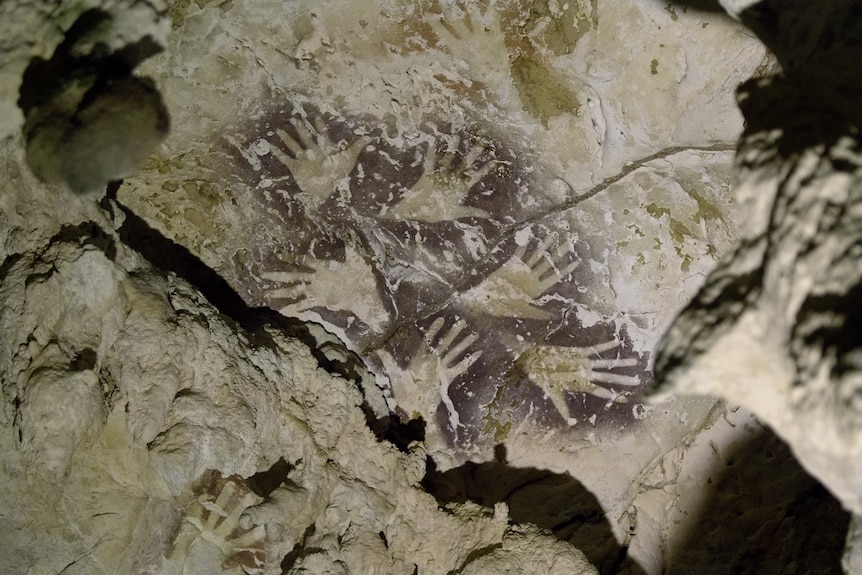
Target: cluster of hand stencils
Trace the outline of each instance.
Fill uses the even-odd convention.
[[[546,422],[587,420],[596,412],[624,412],[619,406],[643,387],[647,359],[632,351],[628,336],[611,321],[581,321],[590,304],[590,246],[551,217],[528,224],[517,224],[531,215],[521,201],[530,182],[514,153],[474,133],[432,126],[417,145],[402,145],[354,120],[337,119],[305,108],[301,114],[270,117],[242,143],[232,139],[230,146],[265,210],[278,213],[284,228],[272,250],[282,256],[262,258],[246,271],[264,288],[262,299],[285,314],[321,318],[339,329],[391,382],[393,396],[406,417],[434,418],[456,441],[475,437],[490,411],[507,411],[493,404],[501,386],[517,387],[528,381],[533,396],[524,398],[523,413],[543,411]]]
[[[247,242],[240,272],[245,289],[260,301],[287,314],[326,323],[345,336],[369,363],[388,377],[394,399],[404,416],[431,419],[457,443],[480,438],[490,419],[533,417],[553,426],[585,419],[596,422],[595,413],[626,414],[622,405],[643,388],[648,358],[633,351],[623,324],[607,314],[607,287],[600,289],[591,267],[595,251],[563,216],[540,216],[557,201],[543,189],[551,180],[542,169],[475,129],[430,120],[416,130],[394,132],[378,120],[321,113],[317,107],[280,98],[276,105],[226,141],[237,166],[236,174],[254,193],[258,213],[271,220]],[[439,49],[455,55],[471,83],[500,106],[519,100],[509,76],[510,64],[501,13],[493,3],[485,9],[452,3],[424,19]],[[592,304],[604,298],[602,314]]]

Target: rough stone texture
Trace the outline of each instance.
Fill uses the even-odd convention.
[[[18,254],[3,267],[2,360],[4,484],[4,572],[122,573],[346,573],[350,565],[367,573],[447,573],[471,564],[478,551],[504,543],[508,520],[505,504],[488,513],[472,503],[454,504],[441,511],[432,496],[417,489],[425,468],[425,452],[418,443],[406,454],[374,437],[361,410],[362,396],[355,383],[322,370],[306,345],[269,323],[250,333],[222,316],[183,280],[155,271],[109,232],[93,225],[64,229],[41,252]],[[596,573],[577,550],[536,534],[538,547],[517,546],[518,561],[562,561],[575,573]],[[493,573],[479,563],[470,572]]]
[[[637,427],[641,393],[650,383],[650,355],[659,334],[729,242],[738,220],[729,200],[731,153],[740,118],[730,95],[738,80],[771,62],[760,47],[724,18],[692,13],[657,4],[504,2],[466,8],[452,3],[408,5],[346,2],[317,6],[234,2],[177,6],[172,14],[179,27],[167,52],[142,65],[160,84],[181,131],[175,131],[145,171],[123,183],[117,198],[168,237],[184,245],[225,278],[247,302],[326,325],[369,363],[402,420],[423,418],[429,452],[441,468],[491,456],[493,446],[527,425],[583,441],[596,425]],[[275,21],[269,15],[278,9],[286,16]]]
[[[1,426],[3,571],[43,573],[650,573],[791,572],[836,573],[849,517],[748,410],[713,399],[679,397],[656,407],[643,400],[652,383],[652,355],[660,334],[740,234],[741,207],[732,200],[732,150],[742,122],[731,95],[740,80],[774,71],[774,61],[744,28],[723,16],[661,2],[557,1],[445,2],[232,2],[62,4],[53,8],[11,1],[0,5],[2,127],[0,215],[0,355]],[[836,137],[830,159],[811,168],[827,189],[854,160],[853,147]],[[748,141],[743,164],[762,168],[786,140],[775,135]],[[823,63],[806,41],[788,54],[771,34],[753,26],[782,62]],[[168,108],[172,130],[140,172],[104,189],[104,182],[127,174],[163,136]],[[859,528],[853,523],[844,560],[847,573],[859,562]],[[794,78],[753,82],[752,95],[804,84]],[[771,106],[747,132],[755,135],[787,109]],[[760,11],[733,13],[750,26]],[[820,334],[823,312],[804,325]]]
[[[26,44],[15,45],[21,30],[28,30],[20,21],[41,13],[40,6],[14,2],[5,7],[4,37],[11,41],[5,51],[12,59],[4,69],[12,78],[3,83],[5,90],[16,89],[18,98],[3,98],[7,103],[16,101],[20,110],[7,115],[14,121],[23,112],[25,119],[24,131],[29,168],[43,181],[68,188],[77,193],[102,191],[107,183],[130,174],[142,164],[167,133],[169,120],[160,96],[150,80],[132,75],[139,62],[164,48],[167,30],[163,7],[146,3],[108,2],[90,7],[83,4],[61,7],[52,13],[52,18],[43,18],[42,25],[56,21],[63,33],[62,42],[58,41],[56,28],[25,49]],[[20,68],[27,56],[31,57],[25,69]]]
[[[667,390],[717,394],[751,409],[790,443],[802,463],[829,487],[849,510],[862,513],[862,405],[859,364],[860,345],[855,326],[859,319],[861,221],[859,207],[861,154],[859,148],[858,111],[848,109],[846,97],[860,90],[858,76],[821,77],[824,62],[839,66],[861,56],[856,38],[862,27],[862,15],[856,2],[836,2],[811,22],[799,16],[804,4],[778,7],[767,3],[742,14],[785,63],[784,74],[747,83],[740,92],[740,103],[748,123],[737,154],[741,180],[736,194],[748,217],[735,247],[710,277],[698,296],[673,325],[656,364]]]
[[[639,399],[651,381],[651,353],[660,334],[734,236],[739,216],[729,200],[731,151],[741,122],[731,92],[748,74],[769,69],[771,59],[742,29],[719,15],[688,12],[658,3],[538,2],[382,4],[343,1],[330,4],[245,2],[176,5],[171,14],[177,26],[168,49],[140,66],[161,88],[177,129],[140,175],[125,180],[117,199],[166,236],[183,245],[223,276],[248,303],[325,325],[367,362],[401,423],[423,427],[426,449],[440,471],[491,458],[497,443],[513,443],[512,460],[542,444],[564,455],[541,462],[586,484],[610,513],[612,534],[626,548],[632,535],[622,513],[634,503],[631,487],[646,466],[703,423],[712,406],[683,401],[659,416]],[[618,480],[608,482],[603,456],[622,448],[632,455],[617,467]]]

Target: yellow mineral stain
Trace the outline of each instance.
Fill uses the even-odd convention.
[[[664,10],[669,13],[670,16],[673,21],[677,21],[678,20],[678,16],[676,12],[672,3],[668,2],[669,3],[665,6]]]
[[[521,48],[529,52],[526,44],[532,40],[537,41],[544,48],[556,55],[564,55],[572,52],[579,40],[592,30],[598,29],[597,0],[562,2],[555,0],[538,0],[531,5],[525,23],[520,27]],[[541,33],[537,35],[530,35],[531,30],[541,29]]]
[[[575,95],[562,83],[558,81],[550,70],[541,64],[526,57],[518,57],[512,65],[512,77],[525,108],[531,115],[541,120],[546,128],[550,118],[566,113],[575,114],[579,111],[580,105]]]

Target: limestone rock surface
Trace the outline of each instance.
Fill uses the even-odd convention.
[[[358,566],[366,573],[445,573],[468,566],[475,552],[502,543],[509,521],[505,504],[488,513],[470,502],[441,510],[432,496],[417,488],[425,467],[424,451],[418,443],[408,454],[375,439],[360,408],[362,396],[355,383],[322,370],[307,345],[267,323],[250,333],[220,314],[182,279],[156,271],[109,233],[92,226],[69,230],[39,253],[18,254],[3,270],[2,349],[4,490],[4,572],[53,572],[53,565],[64,563],[66,573],[339,573]],[[576,549],[566,545],[567,565],[577,573],[595,573]],[[550,551],[530,550],[535,561],[556,556]]]
[[[846,97],[862,88],[857,77],[840,73],[831,78],[822,76],[824,61],[837,65],[861,55],[855,39],[862,25],[857,3],[836,2],[810,22],[802,5],[764,2],[742,14],[783,61],[783,74],[749,82],[740,91],[740,105],[747,119],[737,158],[741,182],[735,193],[747,216],[734,247],[690,305],[675,322],[663,345],[656,365],[667,391],[717,394],[752,410],[788,441],[804,466],[825,483],[850,511],[862,513],[862,450],[858,324],[860,283],[860,176],[859,115],[847,106]]]
[[[0,3],[0,338],[2,561],[0,571],[43,573],[600,573],[604,574],[837,572],[849,517],[752,411],[714,398],[677,396],[660,406],[648,403],[657,340],[719,261],[735,261],[734,243],[762,245],[740,228],[750,206],[779,197],[767,176],[734,201],[733,150],[743,121],[732,96],[738,82],[754,75],[747,93],[770,95],[813,78],[762,79],[798,57],[758,30],[778,61],[740,24],[721,14],[664,2],[517,0],[458,2],[274,1],[25,3]],[[823,189],[852,194],[853,134],[837,130],[829,146],[793,157],[806,186],[818,181],[806,215],[809,228],[826,214],[853,241],[852,216],[818,200]],[[768,169],[786,139],[764,127],[790,109],[753,98],[740,165]],[[712,343],[683,314],[670,341],[681,342],[679,375]],[[852,423],[853,370],[839,387],[802,393],[820,416],[836,401]],[[843,472],[826,473],[814,448],[802,460],[843,500],[855,486]],[[856,273],[841,260],[810,258],[822,278],[839,283]],[[823,304],[804,326],[807,334],[843,333]],[[846,538],[845,571],[859,561],[857,523]],[[721,297],[719,324],[733,321],[733,299]],[[829,353],[808,357],[806,365],[829,365]],[[800,251],[797,234],[782,249]],[[681,374],[678,391],[694,390]]]

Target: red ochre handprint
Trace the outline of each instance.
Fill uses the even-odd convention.
[[[176,534],[172,548],[166,558],[183,573],[185,563],[190,560],[191,551],[200,541],[204,542],[204,548],[197,551],[205,554],[209,551],[220,555],[222,567],[226,570],[251,575],[262,573],[266,562],[266,529],[260,525],[243,526],[241,520],[247,509],[262,502],[262,498],[252,493],[241,477],[235,475],[224,477],[218,471],[210,470],[188,487],[180,498],[180,502],[184,504],[185,514]]]

